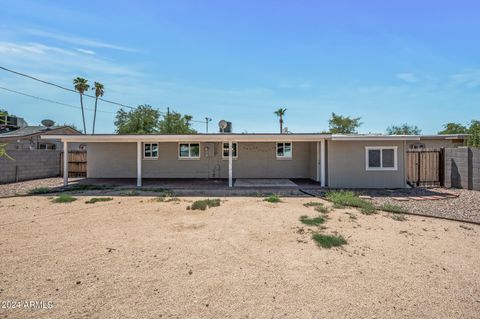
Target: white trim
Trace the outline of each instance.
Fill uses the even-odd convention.
[[[222,160],[228,160],[229,158],[229,156],[224,156],[224,144],[229,144],[229,142],[223,142],[222,141],[221,146],[222,152],[221,150],[222,156]],[[234,160],[237,160],[238,158],[239,149],[238,142],[232,142],[232,147],[234,143],[235,145],[236,143],[236,156],[232,156],[233,161]],[[226,147],[228,148],[228,146]],[[228,151],[228,149],[226,150]]]
[[[232,160],[233,150],[232,141],[229,141],[229,147],[228,145],[229,151],[229,186],[230,188],[233,187],[233,165]],[[223,145],[222,146],[223,148]],[[238,148],[238,145],[237,146]]]
[[[325,153],[326,140],[322,140],[320,146],[321,163],[320,164],[320,179],[321,187],[325,187],[326,185],[326,151]]]
[[[137,144],[137,187],[141,187],[142,185],[142,142],[138,141]]]
[[[201,158],[201,143],[199,142],[179,142],[178,145],[177,152],[178,160],[200,160]],[[184,157],[180,156],[180,145],[184,145],[182,144],[188,144],[189,148],[189,155],[188,157]],[[190,145],[194,144],[198,144],[199,148],[199,155],[197,156],[191,156],[190,153],[191,153],[190,146]]]
[[[145,160],[158,160],[159,158],[159,143],[142,143],[143,145],[142,149],[143,151],[142,156],[144,161]],[[145,157],[145,147],[147,144],[150,145],[157,145],[157,155],[156,157],[150,156],[152,157]],[[152,153],[152,150],[149,151]]]
[[[293,158],[293,143],[290,141],[284,141],[278,142],[279,141],[275,142],[275,151],[276,159],[279,160],[292,160]],[[290,144],[290,156],[278,156],[278,144],[283,144],[284,150],[285,148],[285,144]]]
[[[68,156],[69,158],[68,147],[68,143],[69,142],[65,141],[63,143],[63,172],[64,186],[68,186],[69,165],[69,161]]]
[[[331,135],[331,140],[334,141],[392,141],[396,141],[398,140],[405,141],[403,140],[412,141],[420,140],[420,136],[412,135],[356,135],[337,135],[333,134],[335,135]]]
[[[365,149],[365,166],[367,171],[397,171],[398,169],[398,146],[366,146]],[[394,151],[394,167],[383,167],[383,150],[385,149],[393,149]],[[372,150],[379,150],[380,152],[380,163],[381,167],[369,167],[369,151]]]
[[[316,182],[320,182],[320,148],[319,143],[321,142],[317,142],[316,145]]]

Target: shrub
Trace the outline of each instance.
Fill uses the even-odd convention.
[[[194,202],[193,202],[191,206],[189,206],[191,210],[205,210],[208,208],[213,207],[217,207],[221,205],[220,199],[205,199],[203,200],[198,200]]]
[[[407,213],[407,211],[405,208],[395,205],[389,204],[385,204],[379,207],[378,208],[378,209],[386,212],[399,213],[397,214]]]
[[[315,218],[309,218],[308,216],[304,215],[299,218],[299,219],[301,223],[311,226],[316,226],[325,223],[327,218],[323,216],[313,217]]]
[[[269,196],[264,199],[264,201],[271,203],[277,203],[281,202],[281,200],[279,196],[275,194],[273,194]]]
[[[33,195],[46,194],[54,192],[52,189],[45,187],[38,187],[36,188],[30,189],[28,192],[28,194]]]
[[[99,202],[104,202],[113,200],[113,198],[109,197],[101,197],[99,198],[92,198],[89,200],[85,201],[86,204],[93,204]]]
[[[326,235],[318,233],[316,233],[312,235],[312,239],[320,246],[324,248],[330,248],[340,246],[347,244],[347,241],[342,237],[344,236],[332,235]]]
[[[342,206],[353,207],[359,208],[362,213],[368,215],[376,213],[375,206],[370,202],[360,198],[352,192],[348,191],[331,191],[326,194],[326,199],[334,203],[336,207]]]
[[[63,194],[53,199],[53,202],[56,203],[69,203],[74,201],[77,200],[76,198],[71,196],[72,195],[65,194]]]

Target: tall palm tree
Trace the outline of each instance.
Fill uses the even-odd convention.
[[[287,109],[285,108],[279,108],[278,110],[274,112],[279,118],[280,130],[280,134],[284,133],[283,132],[283,116],[284,116]]]
[[[85,91],[88,91],[89,87],[88,80],[85,79],[80,77],[78,77],[73,80],[73,83],[75,90],[79,92],[80,98],[81,107],[84,133],[85,134],[87,133],[86,129],[83,102],[83,95]]]
[[[94,114],[93,125],[92,134],[94,134],[95,130],[96,115],[97,109],[97,103],[100,96],[101,98],[104,94],[104,85],[98,82],[94,82],[94,87],[92,87],[92,90],[94,90],[96,99],[95,100]]]

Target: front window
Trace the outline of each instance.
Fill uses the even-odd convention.
[[[281,142],[276,143],[276,157],[279,159],[291,159],[292,157],[292,143],[288,142]]]
[[[366,147],[366,170],[397,170],[397,147]]]
[[[38,149],[43,150],[55,150],[56,148],[56,144],[50,143],[42,143],[38,144]]]
[[[196,159],[200,158],[200,144],[198,143],[183,143],[179,144],[179,158],[192,159]]]
[[[158,144],[156,143],[145,143],[144,146],[144,159],[158,159]]]
[[[223,152],[222,156],[224,159],[229,157],[229,143],[223,143]],[[237,148],[238,149],[237,143],[232,143],[232,158],[238,158]]]

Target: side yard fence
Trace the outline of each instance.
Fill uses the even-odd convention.
[[[54,177],[60,175],[60,155],[63,151],[49,150],[11,150],[7,152],[14,160],[6,158],[0,158],[0,183],[6,183],[39,178]]]
[[[462,148],[445,148],[445,186],[447,187],[460,188],[474,190],[480,190],[480,148],[460,147]]]

